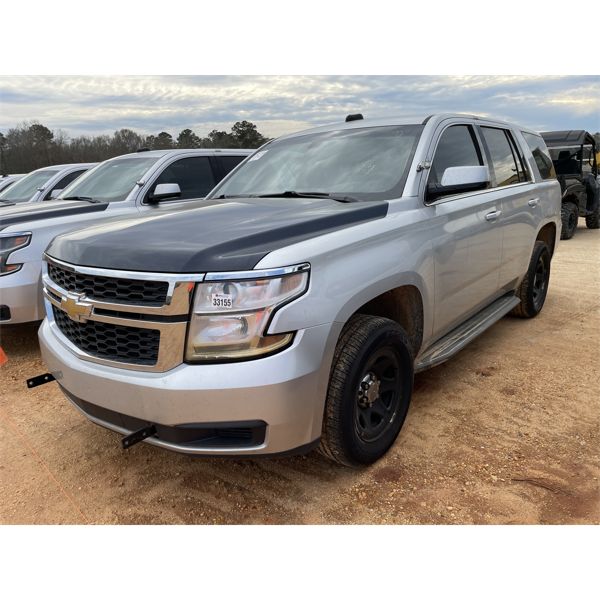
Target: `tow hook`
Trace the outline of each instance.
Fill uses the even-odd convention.
[[[46,373],[26,380],[27,386],[30,389],[50,382],[55,380],[55,377],[50,373]]]
[[[127,449],[149,437],[154,436],[157,432],[155,425],[149,425],[134,432],[122,438],[121,443],[123,449]]]

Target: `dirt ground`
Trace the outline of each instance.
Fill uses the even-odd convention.
[[[561,243],[553,259],[550,292],[541,316],[528,322],[505,317],[452,360],[416,377],[412,406],[399,439],[384,459],[367,469],[353,470],[333,465],[314,452],[305,457],[251,460],[207,459],[174,454],[143,443],[122,452],[118,435],[89,423],[63,397],[55,383],[27,391],[24,379],[45,371],[39,355],[35,326],[4,327],[1,343],[10,360],[0,371],[0,523],[128,523],[303,523],[322,524],[345,523],[496,523],[600,523],[600,377],[598,366],[600,343],[600,232],[587,230],[581,222],[575,238]]]

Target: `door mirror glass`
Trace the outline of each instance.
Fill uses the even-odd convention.
[[[159,183],[155,188],[153,192],[148,199],[150,203],[156,203],[168,199],[179,198],[181,195],[181,191],[180,187],[178,183]]]
[[[458,194],[487,188],[490,182],[490,176],[488,166],[463,166],[449,167],[444,170],[440,183],[432,183],[428,184],[427,189],[428,199],[431,200],[442,196]]]
[[[57,198],[62,191],[62,189],[55,189],[51,191],[51,192],[48,199],[51,200]]]

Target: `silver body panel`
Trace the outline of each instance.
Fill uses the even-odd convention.
[[[53,331],[53,326],[47,318],[41,326],[39,335],[42,357],[60,385],[67,389],[70,394],[102,407],[164,425],[253,420],[264,420],[268,425],[265,443],[257,447],[244,448],[243,454],[277,453],[307,444],[320,436],[322,406],[315,399],[325,396],[333,347],[331,343],[339,329],[328,324],[299,331],[290,347],[275,355],[258,360],[224,364],[181,365],[165,373],[141,373],[84,361],[73,354],[62,344],[60,334]],[[198,447],[184,451],[199,454],[214,454],[215,450]],[[224,454],[241,453],[237,448],[223,448],[218,451]],[[174,451],[181,448],[170,446]]]
[[[95,364],[66,351],[61,335],[48,319],[39,330],[44,360],[61,385],[70,393],[93,404],[161,424],[202,423],[261,418],[268,424],[266,441],[250,453],[269,454],[292,449],[319,438],[333,352],[344,323],[366,302],[401,285],[417,288],[423,303],[423,340],[415,361],[423,369],[448,358],[516,304],[511,296],[526,272],[537,234],[545,224],[555,223],[557,244],[560,234],[560,187],[557,180],[543,181],[517,126],[460,115],[442,115],[428,119],[416,149],[402,197],[391,200],[387,216],[314,237],[270,252],[255,267],[256,272],[309,262],[311,268],[308,292],[277,310],[268,328],[268,334],[296,332],[293,345],[273,356],[229,364],[181,364],[164,373],[150,373]],[[510,128],[528,165],[530,182],[462,194],[427,204],[424,197],[428,170],[419,166],[432,160],[440,134],[451,124],[490,124]],[[247,449],[211,450],[210,454],[248,454]],[[372,126],[373,122],[353,122],[328,129]],[[188,452],[207,453],[202,449],[170,448]],[[446,334],[453,339],[451,344],[439,344]],[[394,119],[379,121],[378,125],[397,124]],[[209,272],[205,279],[220,278]],[[162,444],[158,439],[148,439],[149,443]],[[462,325],[463,333],[451,336]]]

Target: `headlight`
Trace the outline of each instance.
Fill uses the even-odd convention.
[[[28,245],[31,239],[31,233],[16,233],[14,234],[0,234],[0,276],[16,272],[21,269],[22,264],[6,264],[11,253]]]
[[[193,310],[187,340],[186,361],[225,360],[251,358],[273,352],[289,344],[293,337],[293,332],[271,335],[265,333],[272,315],[277,308],[304,293],[308,284],[308,265],[290,268],[296,271],[284,275],[234,281],[235,273],[231,280],[207,281],[197,284],[195,292]]]

